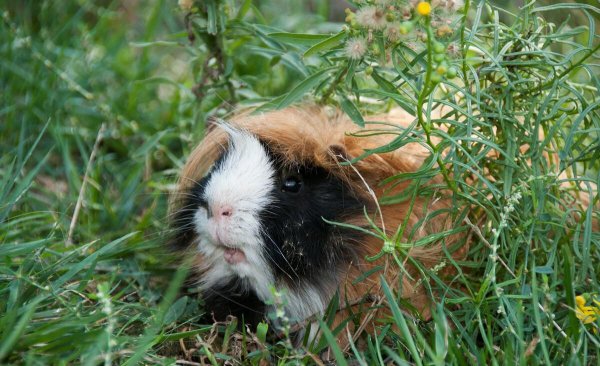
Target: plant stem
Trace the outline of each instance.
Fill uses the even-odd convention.
[[[440,149],[437,144],[433,143],[431,136],[432,127],[431,126],[431,117],[429,114],[426,122],[424,119],[423,107],[425,100],[431,93],[434,89],[434,85],[431,84],[431,74],[433,70],[433,34],[430,23],[430,17],[426,17],[427,42],[427,61],[425,79],[422,92],[419,95],[417,105],[417,113],[418,123],[423,129],[426,136],[427,145],[433,150],[433,153],[437,155],[436,160],[445,181],[454,194],[458,193],[456,182],[451,178],[445,166],[440,154]]]
[[[470,7],[470,0],[466,0],[464,4],[463,12],[463,16],[460,36],[462,59],[462,64],[463,78],[465,85],[466,90],[470,90],[468,83],[467,72],[467,65],[466,56],[467,48],[465,42],[465,32],[467,21],[468,12]]]
[[[340,72],[330,86],[324,93],[321,98],[319,104],[325,104],[332,93],[342,80],[347,73],[350,65],[348,63],[345,68]]]
[[[547,88],[552,85],[555,81],[559,80],[566,76],[577,67],[587,60],[590,56],[594,55],[600,48],[600,44],[597,44],[588,54],[583,57],[578,61],[566,69],[557,76],[552,78],[543,84],[525,94],[534,94],[539,92]]]

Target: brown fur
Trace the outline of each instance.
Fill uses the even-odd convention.
[[[366,129],[361,129],[353,123],[341,112],[318,107],[294,107],[263,114],[240,113],[227,122],[246,130],[268,143],[271,148],[291,162],[307,162],[324,168],[347,183],[355,194],[372,203],[369,213],[379,227],[385,226],[388,237],[392,235],[408,216],[408,225],[401,240],[404,244],[410,241],[407,235],[421,222],[410,242],[434,233],[443,232],[451,228],[453,224],[447,214],[430,215],[449,206],[446,192],[440,188],[435,197],[418,198],[410,211],[410,200],[397,204],[382,206],[380,216],[375,209],[376,205],[372,194],[379,198],[401,192],[406,189],[410,182],[404,181],[394,186],[381,184],[382,180],[398,174],[414,172],[421,167],[429,152],[419,144],[411,143],[391,152],[371,155],[350,166],[344,162],[360,156],[367,150],[387,144],[395,137],[390,131],[401,133],[400,128],[409,126],[414,120],[413,116],[398,110],[386,115],[373,117],[371,121],[386,122],[391,125],[378,124],[368,125]],[[363,243],[363,258],[357,263],[352,263],[340,277],[340,298],[345,309],[339,312],[333,325],[339,324],[351,313],[361,307],[360,300],[368,300],[384,309],[388,308],[383,300],[379,276],[382,272],[388,284],[416,309],[423,318],[428,318],[431,296],[427,292],[417,270],[406,258],[401,260],[404,271],[387,254],[374,261],[363,259],[380,253],[384,244],[380,239],[368,236]],[[203,176],[222,152],[227,143],[228,135],[218,127],[210,130],[201,144],[196,147],[184,168],[179,188],[184,191]],[[467,234],[447,236],[437,243],[422,247],[411,247],[405,255],[429,268],[439,264],[444,257],[443,248],[454,249],[453,258],[462,259],[468,248]],[[351,333],[359,332],[374,319],[386,316],[386,311],[367,312],[363,313],[357,325],[351,323],[348,329]],[[376,266],[382,266],[385,271],[376,273],[357,283],[355,279]],[[349,223],[365,226],[365,217],[354,217]],[[424,184],[433,185],[441,182],[440,177]],[[389,133],[377,134],[378,129],[384,129]],[[342,332],[342,340],[346,337],[347,332]],[[353,134],[360,131],[360,137]]]
[[[359,137],[351,134],[360,131],[358,127],[340,112],[317,107],[291,108],[264,114],[241,113],[227,122],[232,125],[245,129],[268,143],[271,148],[291,162],[307,162],[324,168],[347,183],[355,193],[366,201],[375,203],[369,189],[379,198],[386,194],[390,195],[405,190],[410,182],[406,181],[394,186],[381,186],[381,181],[395,174],[413,172],[420,168],[428,152],[418,144],[412,143],[390,153],[374,154],[350,166],[339,163],[362,155],[366,149],[372,149],[390,142],[394,136],[389,134],[371,134]],[[386,255],[375,261],[363,260],[359,263],[353,263],[344,273],[340,282],[340,297],[343,303],[350,304],[355,311],[357,301],[369,294],[376,295],[370,299],[382,299],[379,276],[381,272],[375,273],[359,283],[353,283],[362,273],[380,265],[385,268],[384,276],[392,288],[401,291],[401,295],[418,310],[422,316],[428,317],[429,299],[422,284],[417,286],[419,276],[414,267],[404,260],[406,273],[402,272],[396,263],[385,263],[391,259]],[[390,238],[408,215],[408,225],[404,233],[409,233],[418,222],[435,210],[442,209],[448,205],[442,196],[444,192],[440,191],[440,198],[432,201],[418,198],[414,204],[413,211],[409,212],[410,201],[381,207],[381,216],[372,211],[373,217],[383,217],[384,222],[376,218],[377,225],[385,227]],[[195,181],[200,179],[222,152],[227,143],[227,134],[219,128],[214,128],[207,133],[203,142],[192,153],[182,172],[180,188],[185,191]],[[428,267],[438,264],[442,255],[441,242],[425,247],[412,247],[406,255]],[[450,228],[450,222],[444,214],[429,218],[418,230],[412,241],[433,233],[438,233]],[[377,121],[391,123],[406,128],[414,118],[408,114],[398,111],[392,114],[372,118]],[[383,242],[376,237],[367,237],[363,244],[363,256],[375,256],[382,250]],[[444,245],[449,247],[460,238],[456,235],[446,238]],[[351,223],[365,226],[365,217],[355,217]],[[374,132],[383,127],[389,132],[392,127],[383,125],[373,125],[369,131]],[[346,312],[340,312],[336,324],[346,317]],[[457,256],[465,254],[463,248]],[[403,243],[407,241],[404,234]]]

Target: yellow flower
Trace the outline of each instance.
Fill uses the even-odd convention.
[[[600,301],[593,300],[591,305],[586,306],[586,299],[581,295],[575,297],[576,305],[576,310],[575,308],[577,318],[585,324],[589,324],[595,322],[600,315]]]
[[[423,2],[419,2],[416,8],[417,13],[421,14],[419,15],[428,16],[431,12],[431,7],[430,3],[422,1]]]

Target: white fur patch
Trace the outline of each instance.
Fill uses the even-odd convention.
[[[263,303],[274,299],[270,288],[276,285],[275,277],[265,256],[265,244],[262,238],[259,217],[259,212],[273,202],[270,192],[274,189],[276,171],[264,148],[255,137],[246,132],[222,125],[230,136],[230,147],[220,165],[215,167],[206,186],[204,197],[210,208],[225,206],[232,208],[231,214],[224,218],[213,212],[213,216],[203,207],[198,208],[194,219],[196,232],[198,233],[198,250],[204,257],[200,287],[205,289],[224,284],[237,277],[245,279],[244,283],[251,287]],[[323,313],[328,303],[328,297],[309,284],[291,290],[284,285],[278,286],[286,290],[286,313],[293,319],[299,321],[314,315]],[[235,264],[227,263],[224,258],[225,247],[238,248],[244,252],[246,260]]]
[[[215,213],[212,217],[205,208],[199,208],[195,215],[195,224],[198,235],[198,250],[205,258],[203,277],[200,284],[202,288],[209,288],[217,284],[224,284],[236,276],[247,280],[262,301],[266,301],[272,298],[270,288],[275,282],[274,276],[263,254],[265,245],[260,234],[259,212],[272,202],[271,192],[274,187],[275,170],[264,148],[255,137],[243,131],[235,130],[227,126],[221,126],[230,134],[230,146],[222,163],[212,172],[204,193],[204,198],[210,207],[231,207],[231,214],[224,218]],[[244,252],[246,260],[236,264],[230,264],[225,261],[224,254],[226,247],[237,248]],[[221,241],[216,243],[215,236]]]
[[[289,316],[296,321],[300,321],[305,319],[314,315],[319,315],[323,314],[328,304],[328,299],[323,299],[323,294],[314,287],[308,284],[294,290],[288,289],[286,299],[287,297],[287,303],[285,308]]]

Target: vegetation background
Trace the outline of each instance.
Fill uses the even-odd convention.
[[[442,136],[454,146],[465,127],[480,131],[482,144],[441,157],[458,180],[455,197],[460,204],[475,196],[490,219],[464,267],[471,271],[454,279],[464,290],[451,290],[429,273],[436,290],[447,292],[433,322],[424,323],[398,311],[392,321],[400,329],[396,335],[387,327],[368,337],[365,350],[349,349],[344,354],[330,342],[337,364],[348,358],[360,364],[527,363],[596,364],[600,358],[599,320],[592,296],[599,293],[600,235],[592,229],[593,209],[580,211],[574,224],[569,208],[560,205],[561,197],[570,195],[539,152],[554,150],[578,174],[579,190],[599,182],[598,53],[596,1],[572,2],[471,2],[467,23],[458,12],[453,21],[482,52],[471,56],[469,66],[458,56],[448,62],[458,69],[458,79],[444,78],[442,82],[450,91],[472,86],[465,99],[454,99],[441,89],[419,94],[427,74],[427,43],[402,57],[411,67],[386,67],[376,62],[385,48],[366,50],[364,62],[351,63],[340,38],[312,51],[313,58],[300,56],[343,28],[345,3],[335,1],[200,1],[197,19],[186,15],[174,0],[84,1],[2,1],[0,28],[0,259],[0,362],[17,364],[120,363],[173,364],[177,359],[187,362],[263,364],[267,362],[319,363],[318,355],[328,346],[327,339],[296,350],[284,341],[266,342],[264,330],[232,336],[232,326],[222,325],[218,329],[196,323],[203,310],[192,288],[185,296],[179,291],[187,272],[166,254],[164,243],[168,234],[167,199],[186,156],[202,135],[205,121],[211,116],[226,116],[237,102],[273,108],[310,98],[341,106],[359,123],[362,115],[399,105],[415,108],[418,95],[430,106],[441,103],[464,110],[445,119],[474,116]],[[471,188],[465,184],[467,162],[500,178]],[[531,142],[541,128],[551,141],[518,157],[517,146]],[[591,318],[578,319],[576,296],[584,293]],[[336,76],[353,66],[357,84],[335,82]],[[339,95],[369,96],[382,103],[360,103]],[[429,117],[414,129],[439,131]],[[512,42],[540,46],[515,51],[506,45]],[[286,36],[284,32],[328,35],[318,38]],[[525,55],[524,59],[500,59],[502,52]],[[485,159],[490,151],[501,152],[507,159]],[[540,93],[524,98],[517,93],[538,88]],[[540,15],[557,25],[553,28],[535,18]],[[506,111],[507,119],[498,118],[497,111]],[[461,44],[459,32],[450,40]],[[407,73],[396,79],[399,68]],[[314,76],[329,66],[330,72]]]

